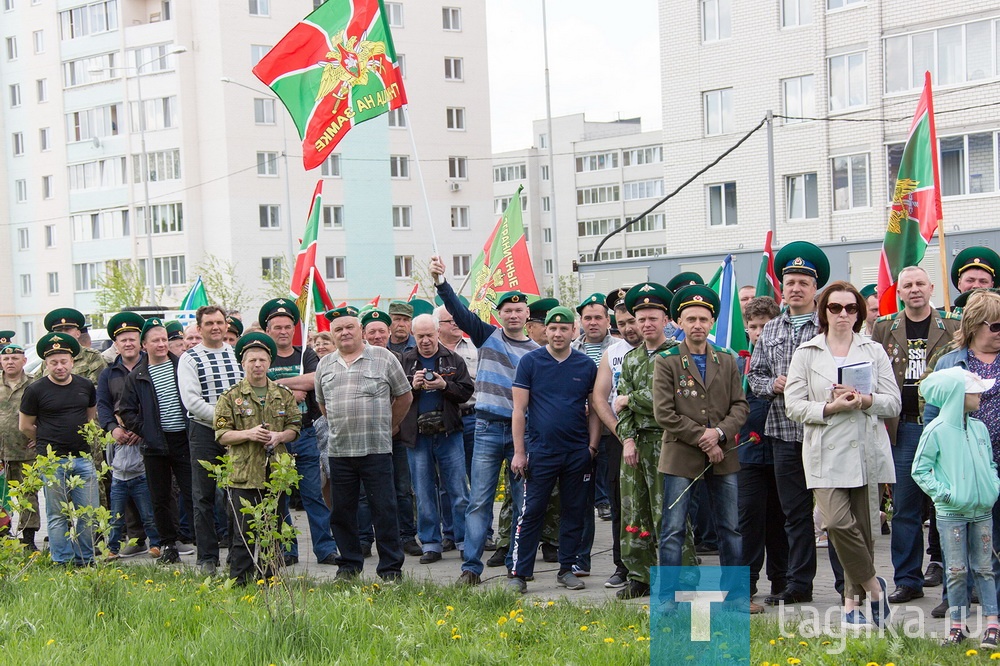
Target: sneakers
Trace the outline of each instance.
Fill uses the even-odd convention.
[[[608,521],[612,520],[612,513],[610,504],[606,503],[601,503],[596,506],[598,516],[601,520]]]
[[[156,546],[152,546],[147,550],[151,558],[156,559],[160,557],[161,553],[161,549]]]
[[[178,563],[180,562],[179,550],[175,547],[167,546],[163,549],[162,555],[156,560],[156,564],[167,565]]]
[[[403,548],[405,554],[413,556],[421,556],[423,553],[422,547],[414,540],[411,540],[404,543]]]
[[[129,558],[144,554],[148,552],[148,549],[144,543],[136,543],[138,544],[127,546],[119,551],[119,555],[123,558]]]
[[[607,588],[620,588],[625,586],[628,581],[628,573],[627,569],[616,569],[615,573],[605,581],[604,586]]]
[[[942,585],[943,575],[943,568],[941,563],[931,561],[929,564],[924,575],[924,587],[934,587]]]
[[[457,584],[461,586],[471,586],[469,587],[477,586],[481,583],[481,579],[479,575],[469,570],[463,570],[458,579]]]
[[[937,619],[941,619],[945,617],[949,609],[949,605],[947,601],[943,600],[931,610],[931,617]]]
[[[590,571],[583,568],[578,565],[572,565],[572,574],[579,578],[586,577],[590,577]]]
[[[175,543],[175,549],[179,555],[190,555],[195,553],[195,548],[193,545],[184,543]]]
[[[484,551],[491,551],[489,552],[496,551],[497,547],[496,543],[493,538],[487,538],[484,545]]]
[[[372,549],[372,544],[362,544],[362,554],[363,558],[368,559],[366,558],[371,558],[373,554]]]
[[[430,564],[438,561],[442,559],[442,553],[435,551],[428,551],[423,553],[419,560],[419,564]]]
[[[881,628],[887,625],[891,620],[891,612],[887,595],[887,588],[886,581],[881,577],[876,578],[880,586],[881,590],[880,600],[873,600],[869,602],[870,614],[870,623],[876,627]]]
[[[453,540],[448,538],[444,538],[441,543],[443,552],[450,552],[455,550],[456,546]]]
[[[318,564],[325,565],[337,565],[337,553],[331,553],[322,559],[317,561]]]
[[[749,614],[753,615],[754,614],[759,614],[764,613],[765,607],[752,601],[751,600],[749,607]]]
[[[198,563],[198,570],[200,575],[211,576],[217,575],[216,574],[218,567],[217,563],[213,561],[207,561]]]
[[[643,582],[635,580],[629,580],[627,584],[624,588],[619,590],[616,594],[617,599],[626,600],[649,596],[650,592],[650,586]]]
[[[361,572],[357,570],[342,568],[340,568],[335,575],[335,581],[344,582],[355,582],[359,577]]]
[[[961,627],[952,627],[947,638],[942,641],[941,645],[944,647],[959,645],[967,639],[967,636]],[[984,641],[986,637],[984,634]]]
[[[571,590],[579,590],[585,588],[585,582],[576,577],[574,571],[568,571],[556,575],[556,580],[557,584],[565,587]]]
[[[114,552],[113,551],[107,553],[106,559],[109,561],[117,560],[121,557],[119,553],[118,552]]]
[[[995,650],[998,646],[998,637],[1000,637],[1000,628],[996,627],[988,627],[983,634],[981,639],[980,648]]]
[[[847,613],[845,613],[842,620],[842,626],[844,629],[859,630],[868,628],[870,625],[866,617],[857,608]]]
[[[817,548],[828,548],[828,535],[825,533],[816,537],[816,544],[815,544]]]
[[[489,567],[495,567],[504,566],[508,550],[504,545],[496,548],[492,556],[487,560],[486,565]]]
[[[507,579],[506,586],[508,590],[520,594],[525,594],[527,590],[527,586],[526,582],[523,578],[515,577],[511,577]]]

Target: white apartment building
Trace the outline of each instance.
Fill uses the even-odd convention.
[[[238,276],[256,294],[263,274],[289,262],[297,249],[316,180],[325,181],[317,261],[335,302],[404,296],[432,251],[428,206],[441,253],[458,278],[467,272],[493,222],[490,180],[490,124],[484,0],[448,0],[435,4],[406,0],[385,3],[410,102],[408,118],[400,111],[356,126],[322,167],[306,173],[302,166],[300,141],[283,107],[251,73],[251,67],[296,23],[314,8],[314,0],[217,0],[211,3],[159,0],[0,0],[0,130],[4,158],[0,159],[3,277],[9,288],[0,290],[0,327],[16,329],[19,343],[30,344],[41,334],[43,313],[66,304],[92,313],[99,280],[112,261],[132,262],[144,272],[148,269],[147,219],[151,219],[152,271],[165,307],[175,306],[198,275],[197,268],[209,254],[236,265]],[[416,139],[429,205],[424,204],[410,131]],[[143,133],[149,161],[145,170],[141,159]]]

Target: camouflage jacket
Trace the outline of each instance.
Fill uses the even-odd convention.
[[[19,418],[19,408],[24,389],[36,379],[26,373],[22,373],[22,378],[12,387],[7,385],[6,381],[0,380],[0,460],[7,461],[21,461],[34,460],[36,454],[33,449],[27,448],[28,439],[19,430],[18,424]]]
[[[618,385],[618,395],[629,395],[628,405],[618,413],[618,423],[616,427],[616,434],[622,442],[629,438],[634,438],[640,430],[654,431],[658,435],[662,433],[662,429],[657,423],[654,417],[652,384],[653,380],[654,361],[658,352],[662,352],[679,345],[675,339],[668,338],[652,355],[648,354],[644,343],[628,352],[623,359],[620,379]]]
[[[72,372],[76,375],[81,376],[91,381],[95,387],[98,385],[99,378],[102,372],[108,365],[101,353],[91,348],[82,348],[80,354],[74,357],[74,366]],[[46,366],[43,362],[40,373],[36,375],[36,378],[46,377],[49,374]]]
[[[263,424],[273,433],[291,429],[298,435],[301,427],[301,414],[293,394],[290,390],[268,379],[263,406],[257,398],[248,379],[244,378],[220,396],[215,408],[215,437],[218,441],[225,432],[247,430]],[[267,478],[268,456],[262,443],[244,441],[227,445],[232,467],[230,479],[232,487],[246,489],[262,489]],[[287,452],[285,446],[280,443],[274,450],[273,455]]]

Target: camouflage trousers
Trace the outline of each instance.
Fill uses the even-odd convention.
[[[31,504],[32,509],[23,512],[18,516],[17,529],[11,531],[15,533],[19,533],[26,529],[36,530],[40,529],[40,519],[38,511],[39,505],[39,501],[38,494],[36,493],[30,496],[21,498]],[[5,461],[6,478],[8,483],[14,481],[19,483],[23,482],[23,467],[27,465],[32,464],[34,460],[28,461]]]
[[[560,510],[558,482],[553,488],[543,521],[540,543],[558,547],[559,541],[559,518]],[[498,530],[497,547],[509,548],[511,539],[512,504],[511,496],[509,492],[504,496],[500,512]]]
[[[622,523],[621,542],[622,561],[629,571],[629,579],[650,584],[650,568],[657,565],[658,559],[663,507],[663,478],[657,469],[661,445],[661,434],[656,431],[640,431],[636,438],[638,454],[638,464],[635,468],[623,463],[621,467],[621,491]],[[682,566],[697,566],[692,528],[688,522],[682,557]]]

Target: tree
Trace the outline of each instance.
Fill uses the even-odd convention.
[[[208,254],[196,269],[201,277],[208,296],[211,302],[220,306],[227,311],[241,311],[248,307],[252,297],[245,287],[244,281],[238,278],[235,264],[214,255]]]
[[[117,313],[129,307],[134,307],[144,305],[148,299],[148,287],[145,277],[135,264],[127,260],[106,262],[107,269],[104,275],[99,277],[97,281],[98,292],[95,301],[98,311],[95,315],[95,324],[100,325],[97,319],[103,319],[103,313]],[[162,295],[162,290],[157,295],[157,301]]]
[[[265,300],[277,298],[286,298],[290,297],[291,274],[288,267],[288,263],[283,256],[280,260],[275,262],[276,267],[271,270],[266,271],[262,276],[262,286],[260,294]]]
[[[578,302],[581,297],[580,292],[581,285],[578,275],[574,274],[564,275],[559,275],[559,293],[557,297],[560,303],[567,304],[574,304]],[[554,297],[554,291],[552,286],[544,288],[546,292],[545,296],[550,297]]]

